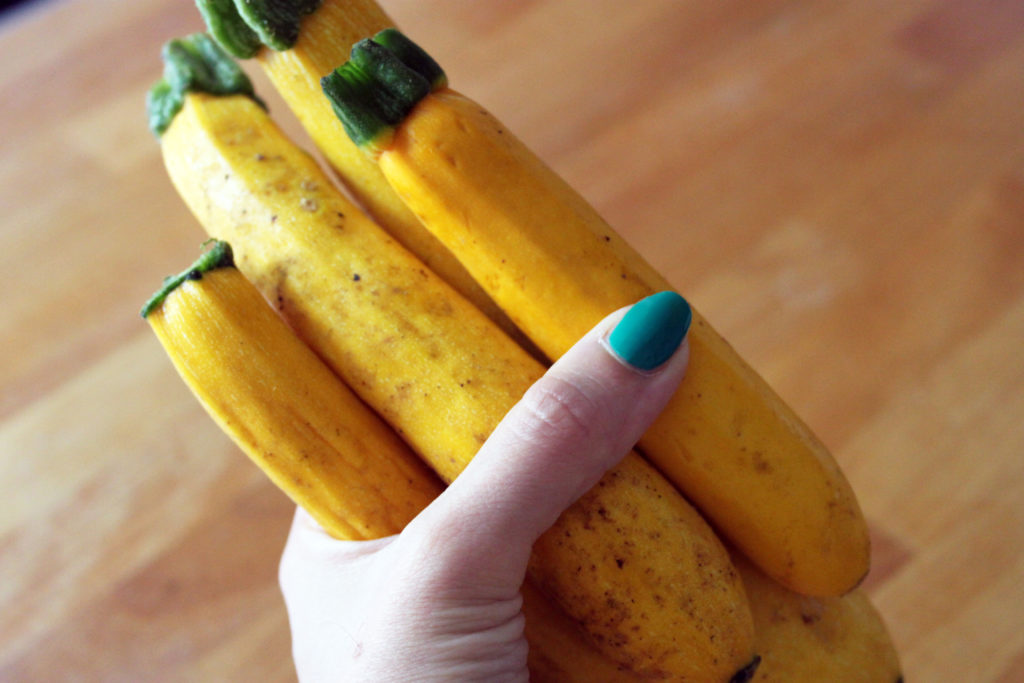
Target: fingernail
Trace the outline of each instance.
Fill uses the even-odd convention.
[[[662,291],[641,300],[631,307],[607,337],[607,345],[618,358],[632,367],[644,371],[653,370],[667,361],[681,344],[691,323],[692,313],[689,305],[683,297],[673,291]]]

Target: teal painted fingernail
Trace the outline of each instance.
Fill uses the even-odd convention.
[[[645,371],[653,370],[668,360],[680,345],[691,323],[692,313],[689,305],[683,297],[672,291],[662,291],[641,300],[629,309],[607,338],[608,345],[619,358],[633,367]]]

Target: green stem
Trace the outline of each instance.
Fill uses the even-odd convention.
[[[246,95],[265,108],[265,104],[255,94],[251,81],[237,63],[206,34],[200,33],[169,41],[163,48],[164,78],[152,87],[147,96],[147,107],[150,129],[158,136],[162,135],[182,106],[187,92],[204,92],[216,95]]]
[[[233,0],[195,0],[211,36],[231,55],[241,60],[254,57],[262,46],[261,38],[244,20],[238,12]]]
[[[404,120],[420,100],[431,92],[447,86],[447,79],[441,67],[421,48],[395,29],[385,29],[371,39],[362,40],[353,46],[349,60],[321,79],[321,86],[348,135],[358,146],[371,152],[379,151],[386,143],[395,127]]]
[[[154,310],[159,307],[170,293],[187,280],[199,280],[207,273],[219,268],[234,267],[233,253],[229,243],[212,239],[212,246],[206,251],[187,269],[177,275],[165,278],[162,286],[145,304],[141,310],[141,315],[144,319]]]
[[[386,28],[377,33],[371,40],[384,47],[393,54],[404,64],[418,73],[426,79],[430,85],[432,91],[440,89],[447,86],[447,77],[440,65],[422,48],[398,30],[394,28]]]
[[[297,41],[302,19],[317,10],[322,0],[195,0],[211,34],[230,54],[241,59],[253,57],[263,45],[278,51],[290,49]]]
[[[303,17],[319,8],[320,0],[235,0],[235,5],[240,15],[266,46],[278,51],[286,50],[292,47],[298,39],[300,23]]]

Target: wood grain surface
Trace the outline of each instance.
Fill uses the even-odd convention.
[[[453,84],[489,107],[570,181],[717,326],[829,444],[854,485],[874,532],[874,568],[866,587],[892,629],[909,681],[1020,681],[1024,675],[1024,6],[1017,0],[680,1],[658,0],[383,0],[392,17],[447,65]],[[9,287],[0,310],[0,681],[273,681],[294,679],[287,622],[276,582],[277,564],[293,507],[215,427],[184,386],[136,311],[162,278],[195,258],[203,234],[174,192],[144,118],[144,93],[160,73],[161,42],[202,28],[193,3],[179,0],[67,0],[33,4],[0,22],[0,268]],[[260,73],[249,69],[285,129],[306,140]]]

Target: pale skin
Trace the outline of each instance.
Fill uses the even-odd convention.
[[[663,366],[641,373],[617,359],[602,341],[625,312],[625,308],[604,319],[561,358],[505,417],[463,473],[398,535],[372,541],[340,541],[332,539],[301,509],[297,512],[281,562],[280,579],[291,626],[296,669],[302,681],[340,681],[385,683],[389,681],[529,681],[520,594],[532,545],[557,517],[625,456],[668,401],[684,375],[689,355],[685,339]]]

